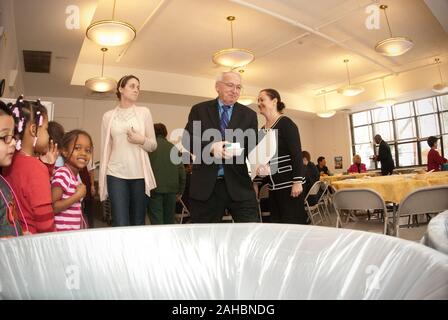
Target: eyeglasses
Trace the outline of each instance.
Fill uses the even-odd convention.
[[[220,82],[222,83],[228,87],[228,88],[233,90],[236,89],[237,91],[241,91],[243,89],[242,85],[237,85],[233,83],[229,83],[221,81]]]
[[[10,144],[13,139],[16,140],[17,140],[15,136],[13,135],[6,135],[1,137],[0,138],[0,139],[4,141],[5,144]]]

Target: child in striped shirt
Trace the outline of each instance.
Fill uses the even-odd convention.
[[[87,166],[91,158],[93,149],[93,145],[91,137],[87,132],[80,130],[72,130],[63,136],[61,148],[61,153],[65,163],[64,166],[57,168],[54,173],[52,180],[52,196],[55,219],[56,231],[62,231],[77,230],[87,227],[83,217],[81,203],[82,199],[86,194],[86,186],[82,183],[78,181],[78,175],[80,170]]]

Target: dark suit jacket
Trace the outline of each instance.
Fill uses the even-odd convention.
[[[218,109],[218,100],[216,99],[200,103],[192,107],[185,130],[190,136],[184,135],[183,140],[183,146],[197,157],[193,165],[190,186],[190,197],[197,200],[204,201],[210,198],[213,191],[217,178],[219,165],[215,163],[210,164],[204,163],[203,154],[210,154],[211,143],[224,140],[221,136],[201,138],[206,129],[214,129],[220,132],[220,119]],[[234,138],[231,142],[239,142],[244,151],[240,157],[233,157],[233,164],[224,164],[224,177],[228,192],[233,201],[242,201],[254,198],[255,196],[245,159],[250,151],[248,141],[250,139],[246,136],[239,139]],[[258,123],[256,113],[247,107],[235,102],[233,109],[231,118],[227,129],[253,130],[253,136],[256,140],[251,142],[252,149],[257,144],[257,137]],[[193,132],[193,121],[200,121],[201,125],[201,132]],[[200,145],[200,150],[194,148]],[[237,159],[240,164],[236,164]]]
[[[394,167],[394,163],[389,145],[383,140],[382,140],[379,145],[378,156],[377,161],[378,159],[381,163],[381,169],[382,175],[386,175],[394,173],[393,172]]]

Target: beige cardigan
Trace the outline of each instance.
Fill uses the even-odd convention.
[[[138,131],[139,133],[145,136],[145,141],[140,150],[140,164],[128,164],[131,165],[141,165],[143,169],[145,184],[145,191],[146,195],[150,196],[150,190],[156,188],[156,182],[147,152],[153,152],[157,147],[157,145],[152,117],[149,109],[145,107],[141,107],[133,106],[136,112],[137,118],[140,122],[140,128],[144,128],[145,132]],[[99,176],[99,190],[100,200],[103,201],[107,199],[108,195],[106,177],[107,169],[111,153],[111,127],[112,121],[119,107],[117,107],[105,113],[102,120],[101,139],[101,156]]]

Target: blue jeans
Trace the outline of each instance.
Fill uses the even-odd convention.
[[[111,204],[112,226],[115,227],[115,226],[144,225],[145,223],[146,204],[145,187],[144,179],[123,179],[107,175],[107,185],[109,197]]]

